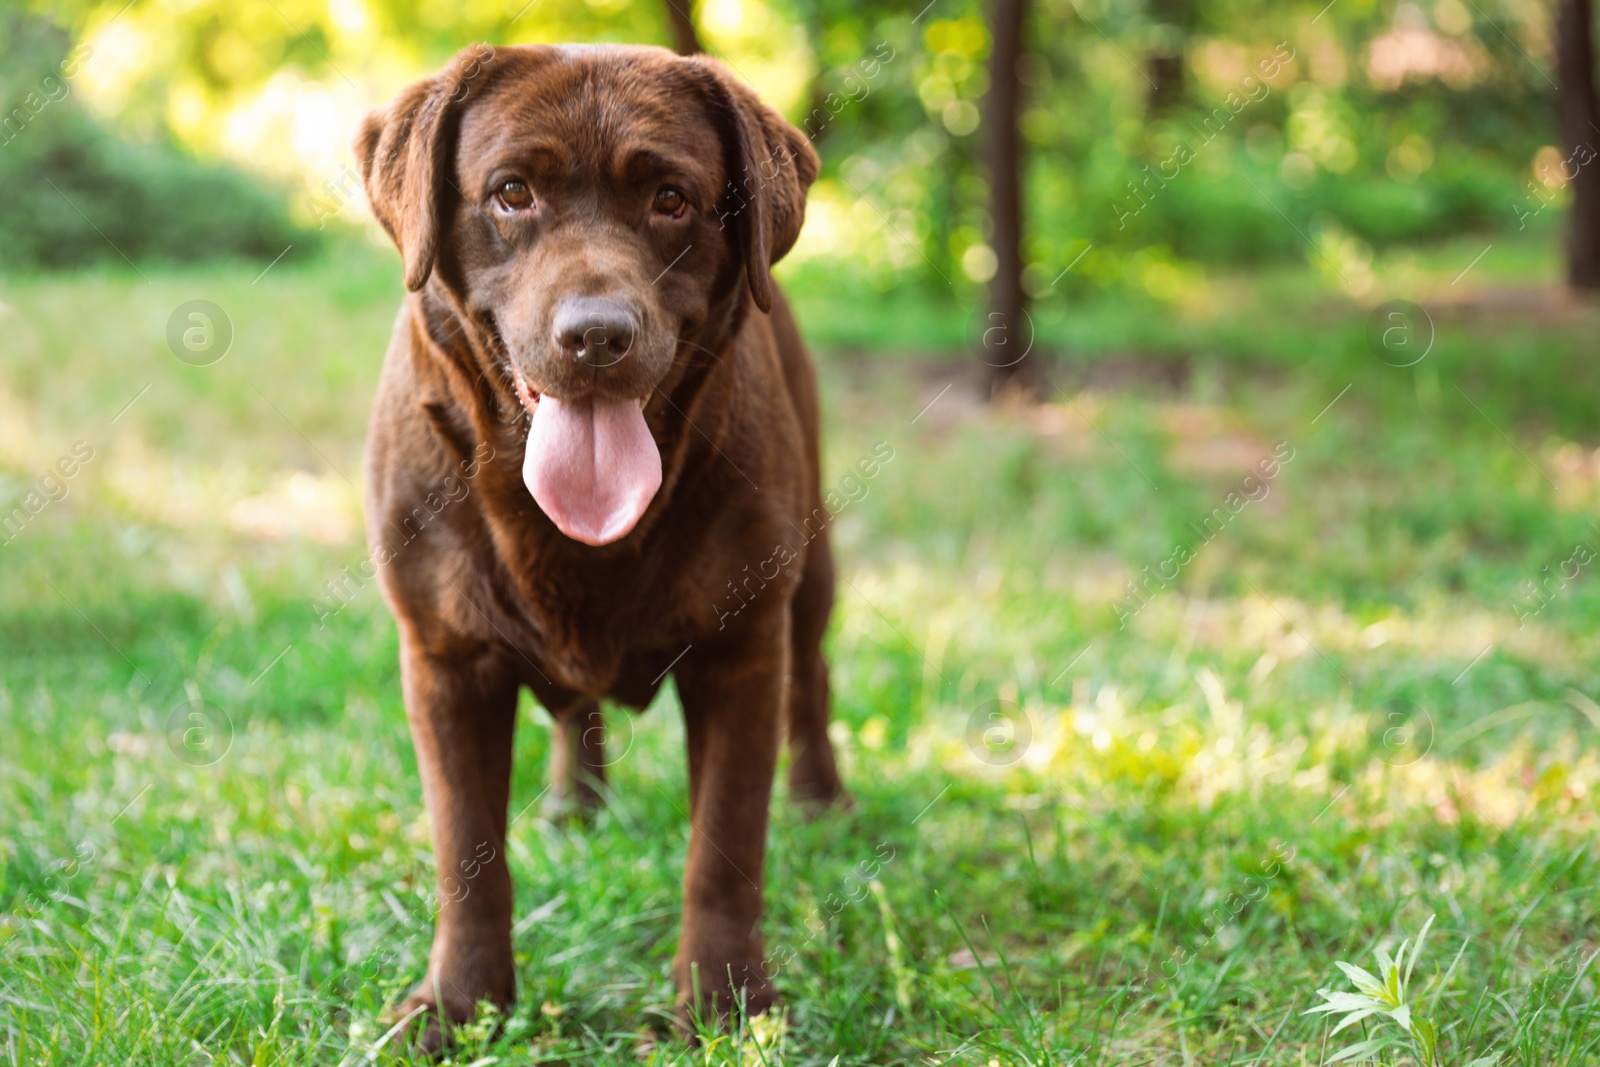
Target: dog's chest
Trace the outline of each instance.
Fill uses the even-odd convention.
[[[511,563],[529,626],[532,657],[550,682],[573,691],[596,696],[610,694],[637,659],[671,643],[680,626],[671,605],[672,591],[661,586],[662,576],[649,567],[623,561],[614,566],[575,566],[570,562],[529,553],[525,560]]]

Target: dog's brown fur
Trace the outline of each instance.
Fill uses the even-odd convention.
[[[440,910],[426,978],[399,1010],[468,1020],[480,998],[504,1006],[513,999],[512,890],[504,852],[516,696],[523,685],[555,716],[555,785],[576,803],[595,803],[606,760],[598,729],[600,697],[642,710],[670,671],[684,707],[688,749],[690,834],[681,937],[673,967],[682,1009],[726,1012],[736,992],[761,1011],[773,997],[759,933],[769,798],[784,721],[791,752],[789,783],[796,796],[828,803],[842,794],[828,735],[827,669],[819,647],[833,600],[833,573],[819,488],[817,401],[812,368],[769,269],[795,242],[818,161],[806,139],[714,61],[645,47],[477,47],[367,117],[354,145],[374,212],[402,251],[408,288],[379,384],[368,447],[368,536],[400,634],[404,696],[436,852]],[[635,529],[616,543],[594,548],[562,535],[533,500],[520,475],[529,421],[512,384],[512,362],[540,393],[638,397],[662,458],[663,484]],[[551,307],[562,298],[608,294],[633,302],[643,326],[635,353],[604,370],[576,369],[549,343]],[[509,171],[524,176],[539,201],[536,221],[505,219],[489,194]],[[650,213],[660,182],[682,188],[691,206],[681,221]],[[433,1049],[442,1041],[437,1021],[421,1037]]]

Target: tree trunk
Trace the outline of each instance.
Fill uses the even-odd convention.
[[[1181,99],[1183,92],[1183,54],[1152,53],[1147,59],[1146,66],[1151,85],[1147,95],[1147,114],[1154,117],[1169,113]]]
[[[989,310],[984,329],[982,359],[987,366],[991,398],[999,392],[1016,391],[1031,395],[1037,384],[1036,361],[1027,355],[1034,339],[1022,282],[1022,148],[1018,119],[1021,109],[1021,82],[1018,76],[1027,0],[992,0],[990,83],[985,102],[984,124],[987,128],[987,162],[992,241],[998,267],[989,288]]]
[[[675,51],[682,55],[692,55],[703,51],[696,31],[691,12],[691,0],[665,0]]]
[[[1146,57],[1146,77],[1150,85],[1146,100],[1147,116],[1155,117],[1169,113],[1181,102],[1185,91],[1184,64],[1184,48],[1191,29],[1192,17],[1190,0],[1151,0],[1150,15],[1156,21],[1151,48]]]
[[[819,144],[831,125],[832,116],[826,104],[828,93],[824,85],[828,72],[825,56],[826,25],[819,0],[799,5],[809,47],[817,63],[817,69],[809,88],[807,110],[797,124],[815,146]]]
[[[1565,173],[1571,173],[1572,198],[1566,242],[1569,285],[1579,290],[1600,290],[1600,157],[1600,104],[1596,100],[1592,0],[1559,0],[1557,31],[1557,108],[1559,124],[1568,153]]]

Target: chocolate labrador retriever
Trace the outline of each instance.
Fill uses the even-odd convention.
[[[828,732],[828,671],[819,647],[833,602],[833,571],[819,486],[818,406],[812,367],[770,269],[795,243],[818,162],[807,140],[715,61],[648,47],[477,47],[366,118],[354,144],[373,211],[402,252],[408,295],[383,366],[368,443],[367,535],[399,630],[403,691],[435,847],[440,905],[427,975],[399,1011],[428,1017],[422,1045],[441,1045],[440,1016],[466,1021],[480,999],[504,1006],[514,999],[513,897],[505,846],[512,737],[520,688],[526,686],[555,719],[554,783],[574,804],[594,805],[605,768],[599,699],[643,710],[670,672],[683,705],[687,733],[690,824],[682,928],[673,968],[681,1011],[725,1014],[738,997],[757,1012],[774,998],[759,931],[770,791],[786,727],[791,793],[824,805],[842,794]]]

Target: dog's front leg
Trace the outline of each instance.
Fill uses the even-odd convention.
[[[517,689],[515,677],[490,651],[460,649],[447,656],[424,650],[416,639],[403,633],[401,659],[404,697],[427,808],[437,867],[436,929],[426,976],[414,992],[399,1006],[398,1013],[426,1015],[416,1042],[427,1052],[438,1052],[444,1044],[439,1015],[458,1023],[470,1020],[480,999],[506,1007],[514,998],[514,967],[511,938],[512,892],[504,846]]]
[[[711,649],[695,649],[677,666],[676,677],[685,716],[689,763],[691,835],[684,880],[683,927],[674,967],[681,1017],[688,1024],[697,1013],[706,1023],[725,1018],[740,993],[752,1014],[771,1005],[774,993],[763,963],[760,926],[769,804],[777,756],[790,650],[788,610],[755,620],[737,642]]]

